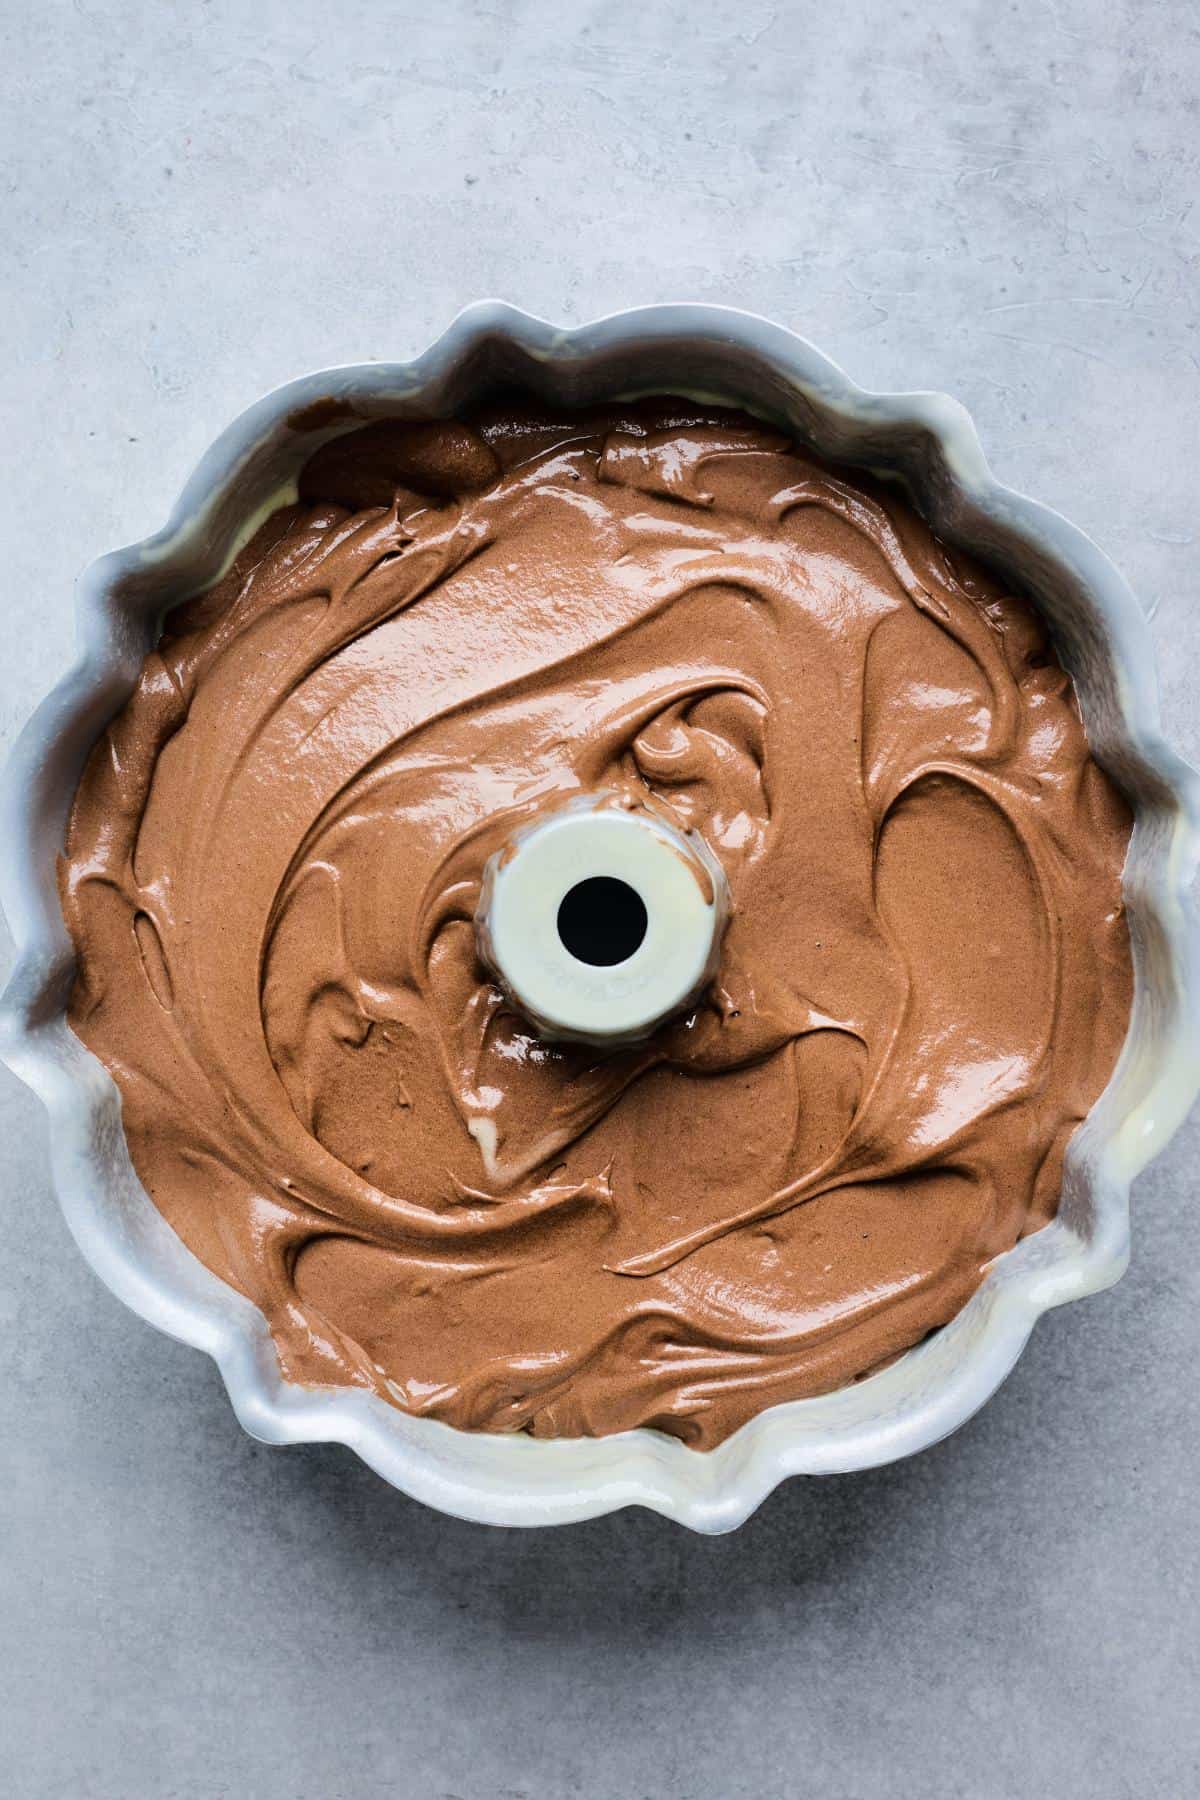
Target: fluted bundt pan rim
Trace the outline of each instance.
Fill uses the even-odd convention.
[[[747,312],[685,303],[636,309],[567,330],[491,300],[467,308],[432,347],[412,362],[348,366],[301,377],[242,413],[203,457],[162,532],[95,561],[78,584],[78,660],[36,712],[14,747],[0,797],[0,892],[16,944],[16,963],[0,1004],[0,1049],[50,1111],[53,1178],[69,1226],[94,1271],[139,1316],[216,1358],[238,1417],[252,1435],[272,1443],[342,1441],[399,1489],[459,1517],[512,1526],[565,1523],[639,1503],[703,1532],[734,1528],[788,1475],[862,1470],[915,1452],[946,1436],[984,1403],[1012,1368],[1041,1312],[1113,1284],[1128,1263],[1130,1183],[1180,1123],[1200,1087],[1200,954],[1188,891],[1200,848],[1200,781],[1162,738],[1150,628],[1124,580],[1093,542],[1054,512],[1000,484],[990,474],[967,412],[944,394],[875,394],[859,388],[806,340]],[[130,692],[166,607],[210,584],[318,444],[370,417],[444,416],[499,385],[517,385],[564,404],[666,391],[747,406],[832,458],[898,477],[939,535],[990,560],[1037,603],[1076,682],[1092,749],[1130,797],[1136,821],[1124,882],[1134,948],[1135,1002],[1128,1037],[1112,1079],[1070,1144],[1058,1219],[996,1260],[960,1315],[884,1371],[831,1395],[771,1407],[704,1454],[651,1430],[565,1442],[469,1433],[405,1414],[358,1389],[305,1389],[282,1380],[263,1314],[199,1264],[154,1208],[129,1163],[114,1081],[68,1029],[65,1010],[75,964],[54,882],[68,811],[88,749]]]

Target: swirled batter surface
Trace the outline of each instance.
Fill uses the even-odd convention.
[[[517,405],[453,425],[373,426],[333,440],[218,588],[177,611],[82,779],[61,871],[64,908],[80,956],[71,1023],[118,1081],[132,1159],[153,1200],[200,1259],[264,1309],[286,1374],[304,1383],[352,1383],[461,1427],[576,1436],[650,1424],[708,1448],[764,1406],[849,1383],[916,1342],[963,1306],[990,1259],[1054,1214],[1066,1141],[1108,1078],[1126,1025],[1132,979],[1119,879],[1130,823],[1123,803],[1089,754],[1073,694],[1029,605],[940,545],[895,491],[826,468],[744,417],[662,400],[560,420]],[[471,918],[486,857],[544,807],[602,787],[652,799],[701,832],[727,872],[734,907],[717,980],[698,1008],[637,1048],[608,1056],[540,1041],[479,966]]]

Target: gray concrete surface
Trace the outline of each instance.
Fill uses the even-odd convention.
[[[0,721],[6,741],[68,657],[71,578],[95,553],[156,526],[196,456],[234,410],[287,376],[324,363],[415,352],[467,299],[494,292],[566,321],[642,300],[700,297],[753,307],[807,332],[868,385],[946,387],[971,406],[1000,475],[1061,507],[1115,553],[1156,618],[1170,728],[1200,754],[1197,543],[1199,18],[1190,0],[909,3],[380,3],[3,0],[4,546]],[[390,1492],[341,1450],[267,1451],[239,1433],[208,1364],[125,1315],[77,1258],[49,1194],[39,1107],[3,1076],[0,1288],[0,1791],[16,1800],[358,1800],[359,1796],[543,1800],[1075,1796],[1153,1800],[1197,1792],[1200,1758],[1197,1513],[1200,1293],[1195,1122],[1137,1189],[1135,1266],[1119,1290],[1046,1321],[1005,1391],[958,1437],[911,1463],[867,1477],[790,1485],[735,1537],[704,1542],[643,1514],[537,1536],[447,1522]]]

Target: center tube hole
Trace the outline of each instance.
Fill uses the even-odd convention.
[[[578,961],[594,966],[608,967],[625,961],[635,953],[645,939],[649,917],[641,897],[632,886],[615,877],[600,876],[587,879],[571,888],[560,903],[557,916],[557,930],[564,947]]]

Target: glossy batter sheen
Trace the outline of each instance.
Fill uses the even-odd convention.
[[[1110,1074],[1127,1021],[1132,977],[1119,883],[1130,820],[1089,753],[1073,696],[1030,607],[942,548],[894,490],[823,468],[749,420],[660,400],[563,421],[516,406],[462,424],[370,427],[333,441],[308,464],[299,503],[276,513],[218,588],[178,611],[82,779],[61,871],[64,908],[81,959],[71,1023],[118,1080],[133,1163],[158,1207],[202,1260],[264,1309],[291,1379],[368,1386],[406,1409],[470,1428],[574,1436],[653,1425],[707,1449],[762,1407],[851,1382],[916,1342],[962,1307],[990,1259],[1055,1213],[1065,1144]],[[543,1043],[502,998],[478,962],[472,922],[484,860],[541,809],[603,787],[670,809],[724,864],[734,904],[717,981],[694,1013],[617,1055]]]

